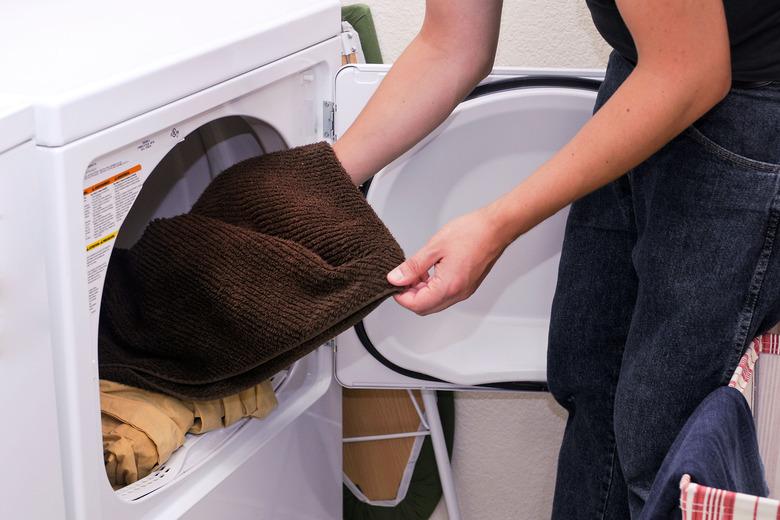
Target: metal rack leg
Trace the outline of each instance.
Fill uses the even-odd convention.
[[[430,429],[430,433],[444,498],[447,509],[449,520],[460,520],[460,515],[450,462],[437,405],[437,400],[435,391],[431,390],[422,390],[421,392]]]

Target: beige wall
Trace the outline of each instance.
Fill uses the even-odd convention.
[[[603,67],[609,50],[593,27],[584,0],[506,0],[504,4],[500,37],[496,65],[512,66],[579,67]],[[423,18],[425,0],[358,0],[371,7],[379,35],[380,45],[386,62],[394,61],[418,30]]]
[[[549,396],[502,393],[476,394],[459,393],[456,399],[457,426],[453,464],[463,517],[467,520],[528,520],[549,518],[557,454],[566,415]],[[504,6],[501,34],[496,64],[512,66],[565,67],[604,67],[608,50],[593,28],[583,0],[506,0]],[[361,0],[372,9],[385,62],[394,61],[419,28],[424,12],[424,0]],[[447,519],[442,503],[432,518],[436,520]]]

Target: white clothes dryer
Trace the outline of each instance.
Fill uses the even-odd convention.
[[[24,518],[64,518],[64,500],[59,446],[57,412],[54,394],[52,355],[44,255],[45,243],[42,236],[44,220],[40,197],[37,156],[33,142],[33,111],[27,104],[0,96],[0,391],[0,416],[4,418],[0,457],[5,469],[0,488],[0,517],[8,518],[9,505],[24,504]]]
[[[27,492],[0,502],[0,518],[93,519],[177,518],[186,514],[199,515],[217,503],[220,518],[341,518],[341,460],[340,393],[332,384],[332,348],[324,347],[297,363],[278,378],[278,408],[262,421],[245,421],[227,429],[192,438],[156,473],[115,493],[109,485],[103,465],[97,367],[97,330],[103,279],[113,247],[133,244],[151,218],[186,212],[212,177],[224,168],[247,157],[323,139],[323,105],[332,99],[332,81],[342,58],[340,3],[335,0],[294,0],[287,2],[228,0],[220,3],[176,0],[162,3],[145,0],[124,6],[87,0],[63,3],[42,1],[20,4],[0,22],[0,68],[14,73],[0,88],[0,93],[23,94],[31,100],[33,117],[26,138],[37,162],[20,173],[41,184],[26,201],[30,212],[42,217],[46,233],[31,232],[41,240],[47,271],[48,318],[39,318],[51,332],[51,348],[38,349],[53,359],[54,376],[31,371],[0,380],[3,397],[17,396],[8,418],[26,408],[13,429],[5,429],[1,440],[18,454],[10,461],[29,463],[3,477]],[[221,502],[224,495],[205,497],[238,469],[247,482],[228,486],[240,496]],[[40,496],[56,514],[38,513],[30,505],[30,496]],[[26,271],[15,265],[8,278],[19,281]],[[23,297],[15,289],[10,307]],[[19,162],[16,153],[1,156]],[[18,232],[11,237],[14,244],[22,240]]]
[[[380,66],[340,66],[343,47],[338,0],[251,0],[139,2],[120,7],[95,0],[61,3],[43,0],[19,6],[0,22],[0,47],[20,51],[0,53],[0,68],[14,73],[0,91],[28,96],[33,108],[32,126],[19,142],[36,166],[24,173],[37,184],[27,210],[41,217],[40,243],[31,250],[44,253],[47,283],[38,290],[36,309],[48,307],[33,341],[39,353],[29,379],[41,379],[36,407],[45,417],[47,431],[38,435],[32,422],[0,438],[18,440],[14,461],[22,461],[48,441],[50,453],[38,455],[39,471],[16,484],[17,494],[0,503],[1,517],[86,519],[206,518],[341,519],[341,416],[339,383],[349,387],[448,389],[544,389],[546,334],[565,211],[524,237],[505,254],[474,298],[434,317],[418,318],[388,300],[358,327],[304,358],[277,377],[279,408],[262,421],[247,420],[228,429],[192,438],[157,473],[114,493],[103,468],[98,389],[97,328],[104,277],[113,247],[132,245],[150,219],[185,212],[215,175],[245,157],[335,137],[350,125],[388,69]],[[570,138],[590,115],[600,75],[597,71],[497,70],[429,137],[374,178],[367,197],[409,255],[450,218],[474,209],[521,180]],[[17,396],[36,382],[0,377],[0,393]],[[52,503],[31,510],[30,497],[44,497]],[[7,277],[23,277],[28,267],[16,264]],[[27,297],[13,292],[14,303]]]

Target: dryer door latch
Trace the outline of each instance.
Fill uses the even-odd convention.
[[[331,101],[323,101],[323,138],[335,141],[336,137],[335,130],[335,118],[336,104]]]

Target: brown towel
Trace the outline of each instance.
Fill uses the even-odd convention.
[[[104,462],[109,481],[115,488],[128,485],[150,474],[155,467],[165,463],[173,452],[183,444],[185,433],[204,433],[215,429],[229,426],[244,417],[263,418],[273,410],[277,403],[271,384],[267,381],[226,398],[209,401],[181,401],[173,397],[101,379],[100,390]]]
[[[319,143],[249,159],[226,170],[206,190],[188,215],[153,221],[137,244],[129,250],[114,250],[104,287],[99,335],[99,361],[101,377],[187,399],[211,399],[235,393],[269,377],[359,321],[397,289],[386,281],[386,273],[404,260],[401,249],[346,174],[328,144]]]

